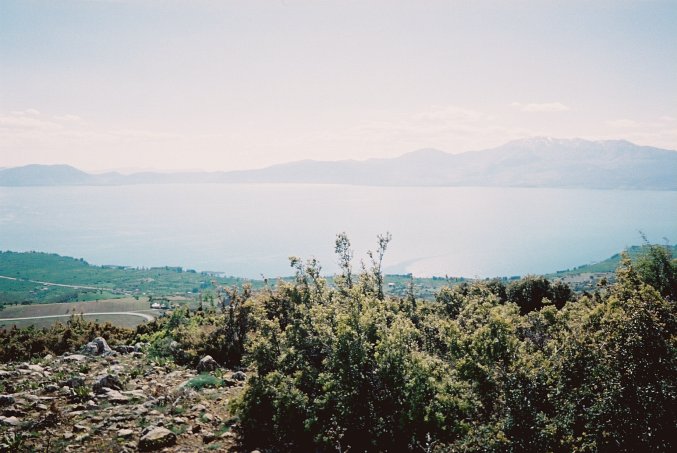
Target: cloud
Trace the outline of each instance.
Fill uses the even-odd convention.
[[[65,114],[63,115],[57,115],[53,116],[53,119],[58,121],[73,122],[77,122],[82,121],[82,119],[79,115]]]
[[[544,135],[544,131],[535,131],[507,125],[494,115],[484,112],[453,105],[435,106],[428,109],[409,114],[390,112],[378,112],[373,119],[342,130],[333,131],[318,138],[318,142],[344,143],[344,149],[356,149],[360,148],[371,155],[377,150],[384,150],[383,155],[391,155],[395,151],[404,152],[423,147],[435,147],[451,153],[497,146],[507,141],[537,135]]]
[[[28,116],[36,116],[40,115],[40,111],[36,109],[30,108],[27,109],[18,111],[14,111],[10,112],[11,117],[12,116],[21,116],[19,117]]]
[[[20,111],[13,111],[6,114],[0,113],[0,148],[17,149],[21,148],[26,149],[38,148],[51,149],[73,146],[123,145],[166,142],[172,140],[182,140],[184,136],[177,134],[135,129],[114,129],[97,127],[84,121],[82,117],[72,114],[62,114],[49,117],[34,109],[28,109]]]
[[[513,102],[511,105],[517,108],[523,112],[559,112],[568,111],[571,109],[566,105],[560,102],[540,103],[529,103],[525,104],[517,102]]]
[[[605,122],[605,124],[614,128],[636,128],[641,126],[641,123],[630,119],[616,119],[614,120],[609,120]]]
[[[603,124],[609,128],[605,135],[598,137],[602,139],[615,139],[620,137],[639,144],[648,144],[655,146],[671,149],[677,148],[677,128],[675,124],[676,117],[664,115],[658,118],[638,120],[627,118],[620,118],[604,121]]]

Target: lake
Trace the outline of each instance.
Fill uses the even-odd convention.
[[[288,256],[317,257],[327,274],[335,272],[334,240],[337,232],[347,231],[355,250],[356,268],[368,249],[375,248],[377,234],[390,232],[393,238],[384,261],[387,273],[412,273],[418,276],[506,276],[553,272],[604,259],[630,245],[641,244],[640,229],[652,241],[677,240],[677,192],[457,187],[372,187],[327,185],[235,184],[200,184],[192,185],[160,185],[41,187],[0,187],[0,250],[43,251],[82,258],[93,264],[114,264],[151,267],[169,265],[200,270],[220,271],[230,275],[254,278],[290,275]]]

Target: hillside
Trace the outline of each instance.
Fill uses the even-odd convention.
[[[37,252],[22,253],[8,251],[0,253],[0,276],[10,278],[0,278],[0,303],[37,302],[70,302],[86,300],[96,300],[127,295],[153,295],[194,294],[213,287],[212,281],[225,286],[240,285],[249,280],[233,277],[224,277],[206,272],[199,273],[195,271],[174,267],[165,267],[136,269],[123,266],[94,266],[81,259]],[[39,282],[55,283],[64,286],[44,285]],[[262,286],[262,281],[251,282],[256,287]]]
[[[453,154],[433,149],[422,149],[395,158],[363,160],[323,161],[303,160],[255,170],[224,172],[139,173],[128,175],[113,173],[92,175],[64,165],[54,166],[35,165],[0,170],[0,186],[61,185],[102,185],[188,183],[280,183],[345,184],[383,186],[472,186],[666,190],[677,190],[677,152],[669,150],[637,145],[626,141],[591,141],[575,139],[532,138],[510,142],[496,148]]]
[[[201,292],[208,298],[213,297],[214,286],[241,286],[248,282],[255,290],[264,287],[265,281],[222,276],[214,272],[198,272],[177,267],[135,268],[124,266],[94,266],[81,259],[39,252],[6,252],[0,252],[0,306],[21,303],[55,303],[101,300],[143,295],[154,296],[183,295],[193,299]],[[389,295],[403,297],[407,294],[412,281],[417,298],[433,299],[439,290],[446,285],[462,283],[470,279],[458,278],[449,280],[443,277],[421,278],[408,275],[385,275],[386,291]],[[546,275],[552,279],[602,273],[613,274],[620,263],[620,253],[596,263],[584,265]],[[633,246],[628,249],[631,258],[635,259],[646,250],[645,246]],[[588,289],[576,284],[576,280],[568,280],[574,289]],[[677,257],[677,246],[671,246],[672,255]],[[47,285],[40,282],[48,282],[58,285]],[[333,278],[328,276],[328,281],[333,284]]]

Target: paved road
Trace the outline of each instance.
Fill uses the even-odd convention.
[[[125,315],[138,316],[143,317],[146,321],[151,321],[155,318],[151,315],[145,313],[131,312],[99,312],[95,313],[85,313],[81,315],[87,316],[108,315]],[[66,314],[64,315],[49,315],[29,317],[8,318],[4,318],[0,319],[0,322],[8,322],[20,320],[42,319],[47,318],[70,317],[72,314]],[[80,315],[79,313],[76,315]]]

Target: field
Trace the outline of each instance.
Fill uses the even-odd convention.
[[[15,324],[18,328],[30,326],[43,327],[59,322],[66,322],[70,314],[91,313],[132,312],[155,316],[160,314],[160,310],[151,310],[148,298],[141,298],[137,300],[133,298],[122,298],[120,299],[109,299],[96,302],[85,302],[7,306],[0,314],[0,328],[8,328]],[[85,318],[96,319],[101,322],[109,321],[113,324],[125,327],[133,327],[147,321],[143,317],[135,315],[117,314],[113,315],[107,314],[96,314]],[[11,322],[12,318],[46,317],[47,316],[61,316],[38,319],[21,319]]]

